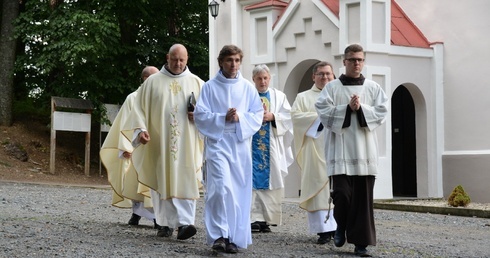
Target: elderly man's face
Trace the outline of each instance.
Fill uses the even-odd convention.
[[[270,74],[265,71],[263,71],[258,73],[252,78],[259,93],[260,92],[264,92],[268,89],[270,81]]]

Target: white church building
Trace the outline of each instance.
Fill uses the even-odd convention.
[[[342,55],[346,45],[359,42],[364,48],[366,56],[363,75],[381,85],[390,98],[390,112],[385,124],[377,130],[380,154],[379,169],[375,187],[375,199],[389,199],[397,197],[447,198],[455,186],[462,185],[474,202],[490,202],[490,116],[485,112],[490,110],[490,84],[485,83],[486,69],[490,68],[490,9],[490,0],[461,1],[457,0],[288,0],[213,0],[219,3],[219,14],[214,18],[210,15],[209,24],[210,77],[219,70],[217,59],[220,49],[226,44],[235,44],[245,51],[241,69],[243,76],[251,80],[254,65],[267,64],[272,72],[271,86],[286,93],[291,105],[298,93],[308,89],[313,85],[311,71],[314,64],[320,61],[332,62],[337,77],[343,73]],[[300,189],[300,172],[297,165],[293,163],[286,178],[285,197],[298,197]]]

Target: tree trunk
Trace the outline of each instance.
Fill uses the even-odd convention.
[[[12,110],[13,96],[13,76],[16,48],[16,42],[13,36],[14,26],[13,21],[18,17],[19,7],[19,0],[2,0],[1,17],[0,40],[0,119],[0,125],[11,126],[13,122]]]

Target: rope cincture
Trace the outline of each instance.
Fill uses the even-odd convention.
[[[328,211],[326,216],[325,219],[324,223],[326,224],[327,222],[330,217],[331,207],[331,205],[333,201],[332,195],[333,193],[333,186],[332,179],[333,181],[333,176],[330,176],[329,179],[329,190],[330,194],[328,204]]]

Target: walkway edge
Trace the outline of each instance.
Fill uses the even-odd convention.
[[[462,216],[469,217],[490,218],[490,211],[486,210],[470,209],[462,207],[441,207],[425,206],[417,205],[395,204],[391,203],[375,202],[374,204],[374,208],[377,209],[392,210],[413,212],[438,214],[447,215]]]

